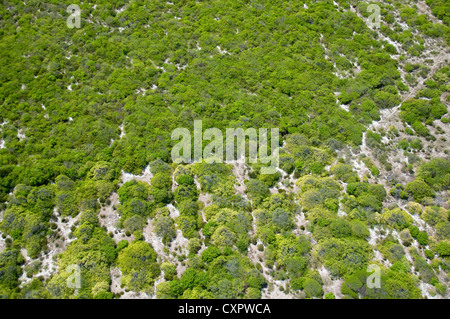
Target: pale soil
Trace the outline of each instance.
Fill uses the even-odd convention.
[[[425,87],[424,82],[431,77],[450,60],[450,55],[447,48],[443,47],[438,41],[428,39],[425,44],[426,50],[420,57],[415,57],[407,56],[406,60],[401,63],[414,63],[425,64],[425,60],[430,59],[434,62],[430,66],[430,72],[426,78],[418,78],[418,83],[411,87],[409,91],[402,94],[402,103],[392,109],[387,109],[381,110],[380,115],[381,119],[370,124],[368,128],[375,132],[386,131],[392,126],[396,128],[399,132],[399,137],[389,138],[385,135],[382,141],[387,147],[388,157],[388,161],[392,166],[392,171],[386,171],[375,155],[379,150],[376,149],[372,150],[366,146],[366,134],[363,135],[363,143],[360,148],[360,152],[366,154],[374,163],[380,171],[379,182],[384,183],[387,190],[389,189],[385,182],[394,177],[398,182],[407,183],[414,179],[414,175],[406,171],[403,167],[408,164],[408,160],[401,149],[396,147],[398,142],[403,138],[410,139],[412,138],[402,131],[407,127],[400,120],[398,116],[401,106],[404,101],[415,97],[417,93]],[[436,120],[433,125],[441,127],[444,131],[444,135],[436,135],[435,129],[429,126],[430,132],[436,136],[437,140],[433,142],[426,141],[424,137],[419,137],[423,146],[423,152],[415,153],[422,159],[427,160],[431,158],[442,157],[449,157],[444,153],[448,148],[448,141],[441,140],[440,137],[445,136],[450,136],[450,130],[449,125],[445,125],[441,121]],[[356,159],[350,161],[354,166],[360,177],[368,173],[368,170],[363,163]],[[380,33],[379,29],[375,29],[382,39],[393,42]],[[390,43],[397,47],[400,53],[403,53],[402,48],[393,43]],[[405,73],[400,66],[399,71],[401,72],[403,81]],[[442,101],[449,107],[449,102]],[[420,6],[425,6],[424,3],[419,2]],[[444,99],[447,95],[443,94]],[[433,51],[437,52],[436,56]],[[363,19],[361,15],[357,14]]]
[[[179,218],[180,213],[178,209],[171,204],[168,204],[166,207],[168,208],[170,215],[171,218],[175,220],[178,216]]]
[[[301,298],[302,294],[303,293],[297,293],[295,294],[291,292],[289,293],[285,293],[287,292],[281,290],[280,287],[284,289],[289,285],[287,280],[283,281],[278,280],[278,281],[273,280],[273,282],[269,284],[267,288],[262,289],[262,292],[261,299],[297,299]]]
[[[322,279],[323,283],[323,285],[324,295],[330,292],[334,294],[336,298],[337,299],[341,299],[343,298],[343,294],[341,292],[341,286],[344,280],[342,279],[334,279],[331,275],[330,271],[327,269],[322,265],[322,266],[318,271]]]
[[[154,290],[151,296],[149,297],[152,299],[157,299],[157,295],[158,285],[163,282],[165,281],[164,276],[164,271],[161,271],[161,273],[159,277],[155,280],[154,286]]]
[[[229,161],[225,162],[232,165],[232,172],[236,179],[237,183],[235,186],[234,185],[237,194],[241,194],[243,198],[247,198],[245,193],[246,187],[244,183],[245,180],[248,180],[248,171],[247,166],[245,162],[245,158],[243,158],[239,160]]]
[[[188,240],[182,234],[181,230],[177,229],[176,234],[177,234],[175,239],[173,239],[169,247],[164,246],[162,239],[155,234],[153,228],[153,220],[149,218],[147,224],[144,229],[144,238],[147,243],[151,244],[154,249],[158,255],[158,260],[161,262],[166,261],[176,265],[177,269],[177,273],[179,277],[183,274],[186,268],[173,254],[176,253],[177,255],[181,254],[188,255],[187,246]],[[168,252],[165,251],[166,247],[168,249]]]
[[[149,184],[150,184],[151,179],[153,176],[150,170],[150,166],[147,166],[144,170],[141,175],[134,175],[130,173],[127,173],[123,171],[122,172],[121,180],[123,185],[126,182],[133,180],[145,182]]]
[[[2,238],[3,234],[0,230],[0,253],[4,251],[6,248],[6,246],[5,239]]]
[[[120,269],[116,267],[115,268],[111,268],[110,272],[111,282],[110,289],[112,293],[116,294],[120,293],[125,292],[125,289],[121,288],[121,281],[122,273]]]
[[[442,21],[437,18],[437,17],[433,15],[431,10],[429,6],[427,5],[425,1],[418,0],[416,4],[418,8],[419,14],[424,14],[426,15],[428,20],[430,20],[434,23],[442,23]]]
[[[203,203],[203,204],[205,208],[211,205],[212,201],[212,196],[210,194],[206,193],[202,193],[201,195],[200,193],[198,200]]]
[[[271,275],[271,271],[266,266],[264,262],[264,252],[258,252],[257,245],[262,243],[259,241],[256,245],[251,244],[249,245],[248,256],[254,263],[259,262],[261,265],[263,270],[262,274],[266,281],[268,286],[260,291],[262,292],[261,299],[289,299],[298,298],[299,294],[297,293],[292,293],[292,292],[288,294],[281,290],[280,287],[283,287],[283,289],[288,285],[287,281],[274,280],[273,276]]]
[[[122,240],[126,240],[130,242],[134,239],[133,235],[127,237],[124,230],[118,228],[118,224],[120,219],[120,216],[117,211],[112,207],[117,207],[119,203],[118,197],[118,193],[112,193],[109,198],[111,202],[110,204],[105,206],[101,207],[99,215],[99,222],[102,227],[106,227],[108,233],[112,233],[114,241],[117,243]]]

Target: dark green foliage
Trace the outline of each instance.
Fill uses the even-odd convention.
[[[125,231],[127,231],[131,233],[133,233],[138,230],[142,230],[145,224],[145,221],[141,216],[137,215],[133,215],[133,216],[129,218],[123,223],[123,227]]]
[[[417,236],[417,240],[420,244],[425,246],[426,245],[428,244],[428,236],[427,232],[423,231],[421,231]]]
[[[151,180],[150,192],[153,197],[154,201],[160,206],[168,203],[172,200],[173,196],[171,189],[172,183],[172,179],[170,175],[164,172],[158,172]]]
[[[414,259],[414,266],[420,274],[420,279],[428,283],[430,283],[434,280],[435,280],[436,276],[432,268],[423,257],[415,256]]]
[[[219,249],[218,248],[213,246],[209,246],[202,252],[201,257],[204,262],[209,263],[211,262],[221,254]]]
[[[16,250],[7,250],[0,253],[0,296],[5,299],[10,297],[18,288],[18,278],[22,275],[22,270],[20,266],[24,261],[20,251]]]
[[[170,263],[162,263],[161,266],[161,270],[164,271],[164,279],[169,280],[173,280],[177,279],[177,271],[175,265],[174,265]]]
[[[192,176],[188,175],[179,175],[178,177],[177,175],[176,182],[180,185],[194,185],[194,178]]]
[[[174,193],[174,199],[179,203],[188,200],[193,201],[197,200],[198,196],[198,194],[197,189],[195,185],[191,185],[181,184],[176,189]]]
[[[162,216],[160,215],[155,218],[153,222],[154,224],[154,230],[157,236],[162,237],[162,239],[163,243],[167,243],[171,241],[176,235],[176,230],[175,228],[173,219],[169,216]]]
[[[347,237],[352,235],[352,230],[351,226],[349,222],[343,219],[337,219],[330,223],[330,228],[333,236],[338,238]]]
[[[323,291],[321,285],[315,280],[307,277],[303,283],[303,289],[305,293],[307,298],[317,297],[321,297],[323,295]]]
[[[358,174],[354,171],[351,165],[348,165],[340,163],[330,169],[332,170],[331,171],[336,177],[344,182],[349,183],[354,182],[358,182],[359,180]]]
[[[448,112],[444,104],[434,100],[429,101],[423,100],[417,100],[413,99],[407,101],[403,103],[401,107],[401,111],[399,115],[402,119],[413,127],[416,132],[420,135],[425,136],[429,135],[429,131],[422,123],[430,119],[439,119]]]
[[[183,236],[187,238],[191,238],[198,235],[197,231],[196,233],[197,227],[197,220],[195,217],[191,216],[182,215],[176,219],[176,224],[177,222],[178,227],[182,232]]]
[[[246,183],[248,196],[254,201],[255,205],[262,202],[263,199],[270,195],[270,192],[268,186],[259,180],[251,179]]]
[[[450,256],[450,243],[447,241],[442,241],[437,244],[435,249],[438,254],[443,257],[448,256]]]
[[[142,200],[147,200],[149,195],[149,189],[148,184],[134,180],[133,180],[123,184],[119,189],[118,191],[119,199],[121,203],[124,203],[134,198],[136,198]]]

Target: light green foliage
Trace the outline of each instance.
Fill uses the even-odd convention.
[[[204,163],[203,164],[199,163],[192,166],[192,170],[198,177],[202,192],[206,192],[212,194],[224,197],[230,197],[234,195],[234,189],[233,185],[235,181],[230,165],[221,164],[217,163],[210,164]]]
[[[364,239],[368,237],[369,235],[370,234],[366,223],[363,222],[358,220],[352,220],[350,223],[351,229],[353,236],[358,237],[356,238]]]
[[[355,182],[359,182],[359,178],[358,175],[353,169],[351,165],[341,164],[343,163],[339,163],[336,165],[331,167],[331,173],[335,175],[337,179],[341,180],[344,182],[348,183]]]
[[[213,246],[210,246],[204,250],[201,255],[202,260],[207,263],[209,263],[219,256],[221,254],[219,249],[218,248]]]
[[[290,280],[290,283],[293,289],[302,289],[302,285],[298,282],[297,278],[304,276],[310,261],[310,254],[311,245],[307,237],[303,236],[298,238],[291,234],[291,235],[284,237],[281,235],[276,235],[272,243],[267,246],[264,251],[265,263],[267,267],[272,268],[275,262],[277,263],[277,267],[280,271],[280,274],[285,272]]]
[[[428,130],[422,123],[428,120],[439,119],[448,112],[444,104],[440,103],[439,99],[432,99],[431,101],[411,99],[403,103],[400,109],[401,111],[399,115],[401,118],[413,127],[417,134],[424,136],[426,136],[430,134]]]
[[[93,298],[93,287],[100,282],[110,283],[110,267],[117,256],[114,242],[102,229],[95,225],[93,217],[89,212],[85,212],[80,218],[81,223],[76,232],[81,237],[72,242],[60,258],[58,262],[58,271],[49,282],[47,286],[49,291],[53,298]],[[74,265],[80,266],[81,283],[81,287],[77,294],[75,294],[75,288],[68,288],[67,281],[70,276],[74,275],[74,270],[70,268]],[[89,225],[93,226],[91,229]],[[82,231],[84,229],[89,231]]]
[[[297,185],[300,189],[299,195],[300,197],[300,202],[302,206],[303,210],[307,211],[317,206],[322,206],[327,205],[327,199],[336,199],[340,196],[341,186],[334,180],[330,178],[318,178],[313,176],[308,175],[298,179]]]
[[[450,242],[448,241],[440,241],[436,246],[436,251],[439,255],[443,257],[448,256],[450,256]]]
[[[295,167],[298,173],[302,175],[310,173],[316,174],[320,175],[322,172],[325,166],[331,164],[332,158],[328,151],[317,147],[313,146],[310,140],[304,135],[298,133],[294,133],[287,136],[286,141],[286,149],[293,159]],[[320,132],[321,135],[325,132]]]
[[[386,196],[386,191],[382,185],[371,185],[367,183],[361,183],[357,182],[347,184],[347,193],[350,195],[344,195],[342,202],[344,206],[344,210],[348,212],[352,218],[356,218],[361,220],[374,219],[374,212],[380,212],[382,208],[382,202]]]
[[[211,236],[211,240],[214,245],[221,248],[230,247],[234,245],[236,240],[236,236],[228,227],[224,226],[220,226],[213,232],[215,233]]]
[[[334,239],[325,239],[319,242],[319,253],[320,257],[323,261],[325,266],[330,269],[332,274],[341,276],[348,273],[350,274],[355,272],[359,269],[365,268],[372,256],[373,252],[370,246],[366,241],[342,238],[338,239],[332,238]]]
[[[227,208],[225,208],[218,211],[214,216],[210,218],[210,221],[215,223],[218,225],[222,225],[226,226],[236,234],[246,234],[251,227],[251,217],[247,213],[241,212],[237,212]]]
[[[442,207],[432,206],[427,206],[422,213],[422,217],[424,221],[433,226],[435,226],[439,223],[446,222],[448,218],[448,213],[446,209]]]
[[[134,241],[127,247],[120,251],[117,261],[120,268],[123,274],[122,281],[128,288],[137,291],[150,291],[154,283],[155,279],[160,273],[160,269],[159,265],[156,261],[156,253],[150,244],[142,241]]]
[[[176,266],[170,263],[165,262],[161,264],[161,271],[165,272],[164,273],[164,279],[169,280],[173,280],[177,278],[177,273]]]
[[[236,298],[245,296],[248,298],[260,296],[262,287],[265,282],[264,279],[251,262],[246,258],[233,253],[227,256],[220,256],[220,252],[216,249],[215,254],[212,251],[214,247],[210,246],[202,254],[202,260],[208,260],[208,266],[206,270],[188,268],[182,275],[180,280],[175,279],[158,286],[158,298],[175,298],[179,297],[186,298]],[[216,256],[212,258],[206,258],[206,256]]]
[[[426,197],[431,197],[435,195],[434,191],[422,180],[421,179],[417,179],[407,184],[405,190],[409,195],[413,197],[416,202],[420,202]]]
[[[128,247],[129,243],[127,240],[122,240],[118,242],[116,246],[116,251],[118,252],[123,249],[127,247]]]
[[[450,184],[450,160],[446,159],[437,158],[431,160],[427,162],[422,163],[419,168],[416,176],[422,179],[429,185],[433,188],[437,190],[444,190],[449,188]]]
[[[187,248],[188,248],[190,254],[196,254],[200,249],[202,245],[201,240],[197,238],[191,238],[188,242]]]
[[[397,262],[389,270],[382,269],[381,274],[381,279],[380,288],[369,288],[367,285],[367,277],[371,274],[364,269],[356,272],[350,275],[344,276],[345,280],[341,287],[341,290],[343,294],[351,298],[358,298],[360,295],[362,298],[379,299],[417,299],[421,298],[421,292],[414,277],[405,271],[404,267],[401,263]]]
[[[325,295],[325,299],[335,299],[336,298],[334,294],[330,292],[326,294]]]
[[[450,241],[450,222],[446,221],[446,222],[439,223],[435,226],[436,232],[436,236],[438,240],[442,240],[449,239]]]
[[[395,208],[391,210],[386,209],[381,216],[381,222],[400,230],[406,228],[413,223],[413,219],[412,218],[408,213],[403,210],[399,208]]]
[[[175,265],[165,263],[161,266],[166,280],[158,285],[157,298],[261,298],[265,280],[261,273],[264,262],[274,280],[287,280],[286,289],[302,290],[307,298],[323,298],[322,280],[316,271],[323,263],[336,275],[344,276],[343,293],[350,298],[420,298],[418,283],[392,237],[378,243],[379,249],[393,264],[391,269],[383,270],[382,290],[369,290],[365,285],[364,267],[371,258],[372,247],[367,245],[368,227],[397,228],[402,245],[411,246],[416,239],[434,268],[416,256],[414,262],[422,277],[434,285],[437,293],[445,294],[445,288],[430,271],[450,269],[447,252],[450,229],[444,198],[449,186],[449,163],[447,158],[430,158],[446,141],[444,126],[449,122],[444,93],[449,92],[450,67],[435,68],[433,57],[447,49],[429,44],[450,42],[448,1],[426,0],[428,6],[441,23],[436,23],[411,1],[381,2],[381,29],[372,31],[366,24],[368,1],[309,1],[305,8],[302,1],[183,1],[111,2],[100,0],[95,3],[81,2],[81,28],[67,28],[64,9],[70,3],[7,1],[0,8],[0,146],[0,229],[5,248],[0,254],[0,298],[112,298],[110,268],[120,267],[125,290],[151,292],[160,272],[155,251],[144,240],[142,229],[148,220],[167,246],[158,261],[178,260],[184,271],[177,276]],[[261,174],[262,162],[247,164],[246,194],[238,193],[232,164],[174,163],[171,152],[177,141],[170,136],[175,128],[185,128],[192,133],[194,120],[203,120],[203,132],[215,126],[224,134],[227,128],[279,128],[280,168],[287,173]],[[404,130],[392,126],[371,131],[368,125],[381,119],[380,110],[400,105],[400,119],[404,121]],[[416,180],[403,186],[389,155],[396,142],[408,158],[403,172]],[[35,278],[44,265],[37,258],[55,246],[63,252],[53,258],[58,267],[46,281]],[[428,224],[421,232],[406,213],[389,205],[393,200],[400,205],[410,197],[424,206],[408,206]],[[107,234],[98,221],[109,223],[112,215],[119,214],[118,228],[134,236],[135,242],[120,241],[115,245],[116,229]],[[67,287],[70,265],[80,265],[82,281],[79,290]],[[151,182],[132,180],[122,184],[121,174],[147,175],[146,166],[151,170]],[[353,159],[361,160],[371,172],[361,182],[353,167]],[[188,247],[168,247],[178,228],[188,240]],[[65,223],[78,216],[69,233],[70,242],[62,245]],[[166,206],[173,203],[181,214],[175,221],[171,218]],[[259,244],[260,259],[250,260],[246,255]],[[362,154],[360,147],[364,131],[370,154]],[[24,269],[31,280],[19,286],[19,277]],[[120,201],[109,210],[114,191]],[[32,260],[23,265],[22,248]],[[392,188],[388,199],[384,186]],[[211,198],[212,203],[202,204],[204,198]],[[202,243],[207,249],[197,254]],[[202,148],[211,142],[203,139]]]

